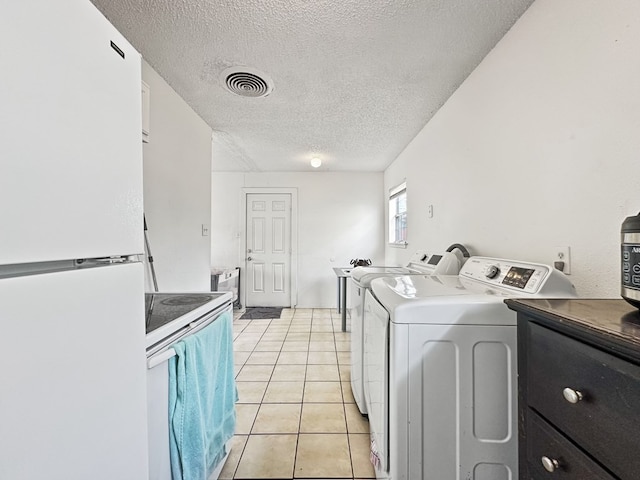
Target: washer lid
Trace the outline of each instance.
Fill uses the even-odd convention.
[[[516,315],[504,305],[504,299],[512,297],[508,292],[498,289],[493,289],[484,285],[455,276],[410,276],[380,278],[371,282],[371,289],[374,295],[389,313],[391,322],[399,324],[482,325],[515,325]]]
[[[405,267],[377,266],[359,266],[351,270],[351,277],[354,281],[362,286],[367,286],[373,278],[385,276],[397,276],[411,273],[411,271]]]
[[[441,297],[456,297],[462,295],[468,295],[469,293],[461,281],[459,275],[418,275],[414,274],[392,277],[387,277],[375,279],[371,283],[371,289],[374,294],[385,307],[392,308],[399,304],[418,302],[424,300],[431,302],[434,298]]]
[[[372,280],[379,277],[390,276],[396,276],[412,274],[425,275],[453,275],[459,273],[461,265],[459,259],[454,253],[449,252],[445,252],[437,254],[430,254],[422,250],[417,250],[413,255],[406,267],[376,266],[362,266],[354,268],[351,272],[351,278],[361,287],[368,287]]]

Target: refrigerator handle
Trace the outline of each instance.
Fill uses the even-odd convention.
[[[173,348],[168,349],[155,355],[154,355],[147,359],[147,366],[149,370],[177,355]]]

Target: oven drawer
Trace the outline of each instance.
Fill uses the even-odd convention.
[[[591,480],[616,480],[569,441],[556,431],[541,418],[533,412],[529,412],[527,419],[527,432],[528,438],[526,455],[530,479]]]
[[[620,478],[636,478],[640,469],[640,458],[638,454],[637,433],[640,429],[640,367],[529,321],[529,331],[528,340],[527,379],[528,404],[568,437]],[[574,393],[564,389],[572,389]]]

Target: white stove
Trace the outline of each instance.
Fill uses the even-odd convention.
[[[170,459],[169,438],[169,383],[168,360],[176,355],[173,345],[188,336],[196,333],[220,318],[224,312],[230,312],[231,316],[228,321],[232,321],[232,292],[201,292],[199,293],[150,293],[145,295],[147,367],[148,436],[149,448],[149,480],[172,480]],[[226,456],[209,478],[211,480],[217,479],[226,458]]]

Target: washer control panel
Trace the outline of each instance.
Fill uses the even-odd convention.
[[[445,252],[438,254],[431,254],[422,250],[419,250],[415,252],[406,268],[416,273],[422,273],[430,275],[449,275],[458,274],[460,267],[460,262],[457,256],[453,253],[449,252]]]
[[[443,254],[432,254],[427,252],[423,250],[417,250],[412,256],[409,265],[413,264],[424,265],[437,265],[443,258]]]
[[[546,265],[482,257],[471,257],[463,266],[460,272],[460,277],[467,278],[483,282],[494,286],[518,290],[530,294],[539,293],[550,273],[552,269]]]
[[[495,278],[499,275],[500,271],[499,267],[496,265],[489,265],[486,270],[485,274],[486,278],[491,279]]]

